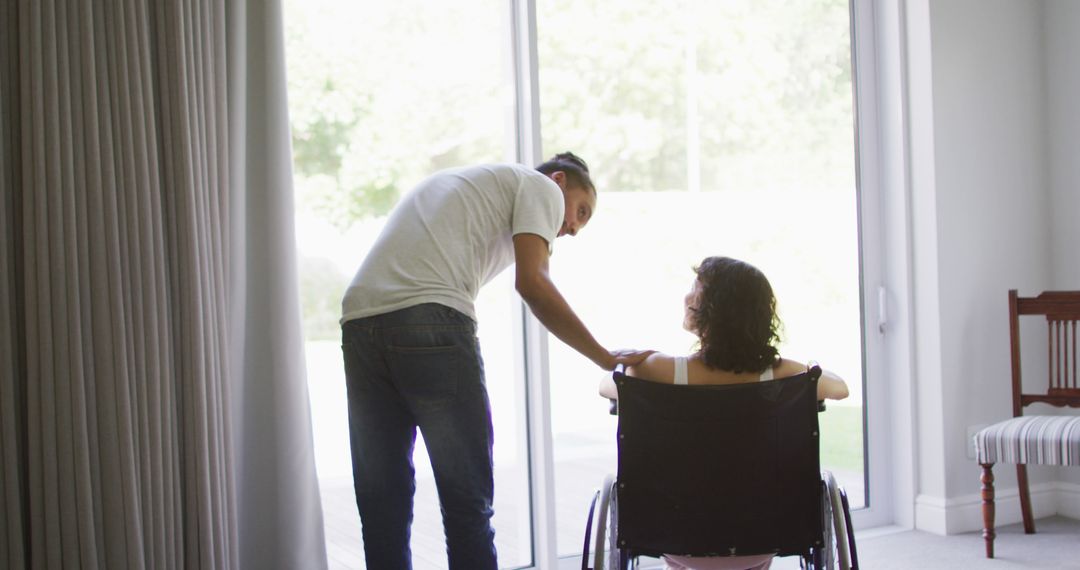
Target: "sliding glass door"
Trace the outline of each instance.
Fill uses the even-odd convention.
[[[596,336],[608,346],[656,349],[680,356],[693,352],[693,337],[681,329],[684,296],[694,281],[693,267],[708,255],[731,256],[761,268],[773,285],[783,326],[780,352],[789,359],[816,361],[844,377],[853,390],[850,399],[832,404],[822,416],[822,467],[833,471],[847,488],[857,508],[865,505],[863,358],[858,209],[849,4],[845,1],[686,0],[672,4],[637,0],[537,0],[542,141],[546,153],[570,149],[589,160],[600,192],[597,212],[586,231],[557,248],[551,264],[555,280]],[[590,362],[554,340],[549,349],[559,555],[579,553],[582,510],[605,475],[616,470],[615,421],[596,392],[600,373]]]
[[[501,0],[462,0],[446,4],[421,1],[291,0],[285,1],[290,98],[296,178],[297,235],[309,381],[317,463],[323,501],[330,568],[363,568],[363,544],[353,492],[338,318],[342,293],[400,195],[429,174],[442,168],[472,163],[516,161],[514,84],[510,53],[508,7]],[[501,563],[508,567],[525,567],[533,564],[524,388],[514,360],[516,336],[511,316],[519,305],[507,273],[486,287],[477,303],[480,339],[497,438],[494,454],[497,485],[494,522]],[[412,539],[415,569],[446,568],[443,527],[433,478],[420,435],[414,457],[418,477]]]
[[[846,485],[855,507],[874,508],[867,467],[864,384],[873,393],[874,335],[865,332],[864,283],[878,283],[863,261],[877,248],[865,223],[867,187],[858,183],[856,121],[853,99],[852,8],[846,0],[683,0],[665,3],[636,0],[469,0],[454,2],[345,0],[285,0],[288,67],[296,178],[297,227],[310,393],[331,568],[363,568],[363,548],[353,495],[338,323],[340,297],[399,196],[424,176],[444,167],[483,162],[532,162],[568,149],[589,161],[599,190],[598,210],[580,236],[558,240],[551,263],[554,281],[598,339],[608,347],[651,348],[678,355],[692,352],[694,339],[681,329],[683,296],[693,283],[693,267],[708,255],[732,256],[753,263],[768,276],[776,293],[783,325],[781,355],[819,363],[846,378],[853,394],[822,413],[822,463]],[[545,339],[515,293],[510,270],[485,288],[478,302],[479,332],[495,423],[496,541],[502,568],[553,567],[555,558],[579,556],[588,501],[606,473],[615,472],[615,420],[595,390],[604,373],[555,339]],[[414,568],[447,567],[438,502],[421,437],[415,457],[418,482],[413,540]]]

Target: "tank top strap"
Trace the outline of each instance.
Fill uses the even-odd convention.
[[[674,384],[679,385],[688,385],[688,376],[687,357],[683,356],[676,356],[674,359]]]

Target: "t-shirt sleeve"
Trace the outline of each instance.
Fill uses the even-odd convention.
[[[562,192],[556,184],[547,177],[538,173],[537,175],[529,176],[524,179],[518,189],[514,204],[511,231],[512,235],[530,233],[538,235],[547,241],[550,251],[562,225],[564,210],[564,204]]]

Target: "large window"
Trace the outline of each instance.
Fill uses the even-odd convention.
[[[693,338],[681,329],[683,297],[694,280],[693,266],[707,256],[722,255],[746,260],[761,269],[773,284],[783,325],[781,356],[804,361],[813,360],[845,377],[854,393],[822,414],[822,467],[833,471],[852,495],[854,506],[864,505],[860,284],[849,12],[847,0],[724,1],[688,0],[676,4],[633,0],[539,0],[537,5],[542,137],[545,151],[572,149],[589,161],[600,190],[595,220],[571,243],[559,244],[551,263],[557,284],[601,341],[607,345],[657,349],[680,356],[692,351]],[[615,471],[614,421],[596,396],[596,366],[558,342],[550,343],[550,359],[560,555],[580,549],[577,516],[605,472]]]
[[[589,161],[600,193],[597,214],[580,236],[558,240],[551,263],[555,282],[598,339],[608,347],[654,348],[677,356],[693,351],[693,338],[681,329],[683,297],[694,279],[693,266],[709,255],[726,255],[752,262],[770,278],[784,325],[781,352],[787,358],[816,361],[846,378],[853,395],[822,413],[822,466],[836,473],[857,507],[866,505],[863,405],[864,336],[862,331],[859,214],[853,113],[850,8],[847,0],[685,0],[665,3],[637,0],[466,0],[451,2],[351,0],[286,0],[287,55],[295,164],[300,276],[316,449],[331,568],[363,568],[362,540],[353,497],[339,325],[341,295],[400,194],[434,170],[468,163],[525,161],[569,149]],[[503,568],[532,568],[550,557],[580,555],[585,510],[604,474],[615,471],[614,419],[595,390],[604,372],[556,340],[539,344],[521,331],[522,308],[508,271],[486,287],[478,301],[479,332],[496,428],[496,542]],[[418,481],[413,541],[415,568],[446,568],[444,541],[433,478],[420,437],[415,457]],[[522,156],[528,121],[531,116],[540,127],[538,156]],[[536,422],[543,408],[535,391],[547,393],[551,418]],[[535,8],[535,31],[515,16]],[[539,102],[517,91],[537,81]],[[525,362],[543,359],[545,365],[524,373]],[[527,49],[536,49],[538,67],[531,68]]]
[[[296,180],[297,227],[301,287],[317,466],[323,500],[328,551],[331,568],[363,568],[363,546],[352,486],[344,376],[340,348],[340,303],[343,292],[401,193],[435,170],[460,164],[514,161],[514,95],[509,50],[507,7],[500,0],[464,0],[446,4],[418,1],[287,0],[286,9],[288,71]],[[506,273],[485,288],[478,302],[479,332],[496,432],[495,460],[497,485],[494,526],[501,563],[509,567],[530,566],[533,560],[524,419],[524,393],[514,362],[511,316],[517,305]],[[415,456],[417,484],[413,547],[415,569],[446,567],[443,531],[433,478],[420,435]]]

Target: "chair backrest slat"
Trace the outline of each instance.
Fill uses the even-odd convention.
[[[1048,340],[1047,344],[1048,358],[1048,382],[1051,389],[1056,388],[1057,386],[1054,373],[1056,361],[1055,356],[1055,343],[1056,337],[1055,332],[1055,321],[1048,318],[1047,323]]]
[[[1063,322],[1063,348],[1062,350],[1064,363],[1063,380],[1063,388],[1070,389],[1076,389],[1075,375],[1076,363],[1075,336],[1075,329],[1076,321],[1067,322]]]
[[[1056,344],[1057,376],[1057,389],[1065,389],[1071,387],[1068,376],[1070,354],[1067,347],[1068,337],[1068,321],[1056,320],[1055,322]]]
[[[1067,359],[1067,354],[1063,346],[1063,339],[1065,332],[1065,327],[1063,327],[1063,321],[1059,320],[1055,320],[1055,353],[1056,371],[1055,376],[1056,380],[1055,389],[1063,389],[1067,387],[1064,371],[1068,367]]]
[[[1046,291],[1035,297],[1018,297],[1016,290],[1010,290],[1009,297],[1010,332],[1014,416],[1022,416],[1022,408],[1032,403],[1041,402],[1059,406],[1080,407],[1080,382],[1078,382],[1077,339],[1076,335],[1077,323],[1080,319],[1080,291]],[[1020,346],[1018,318],[1025,315],[1043,316],[1047,323],[1047,349],[1048,381],[1045,393],[1024,393],[1021,379]]]

